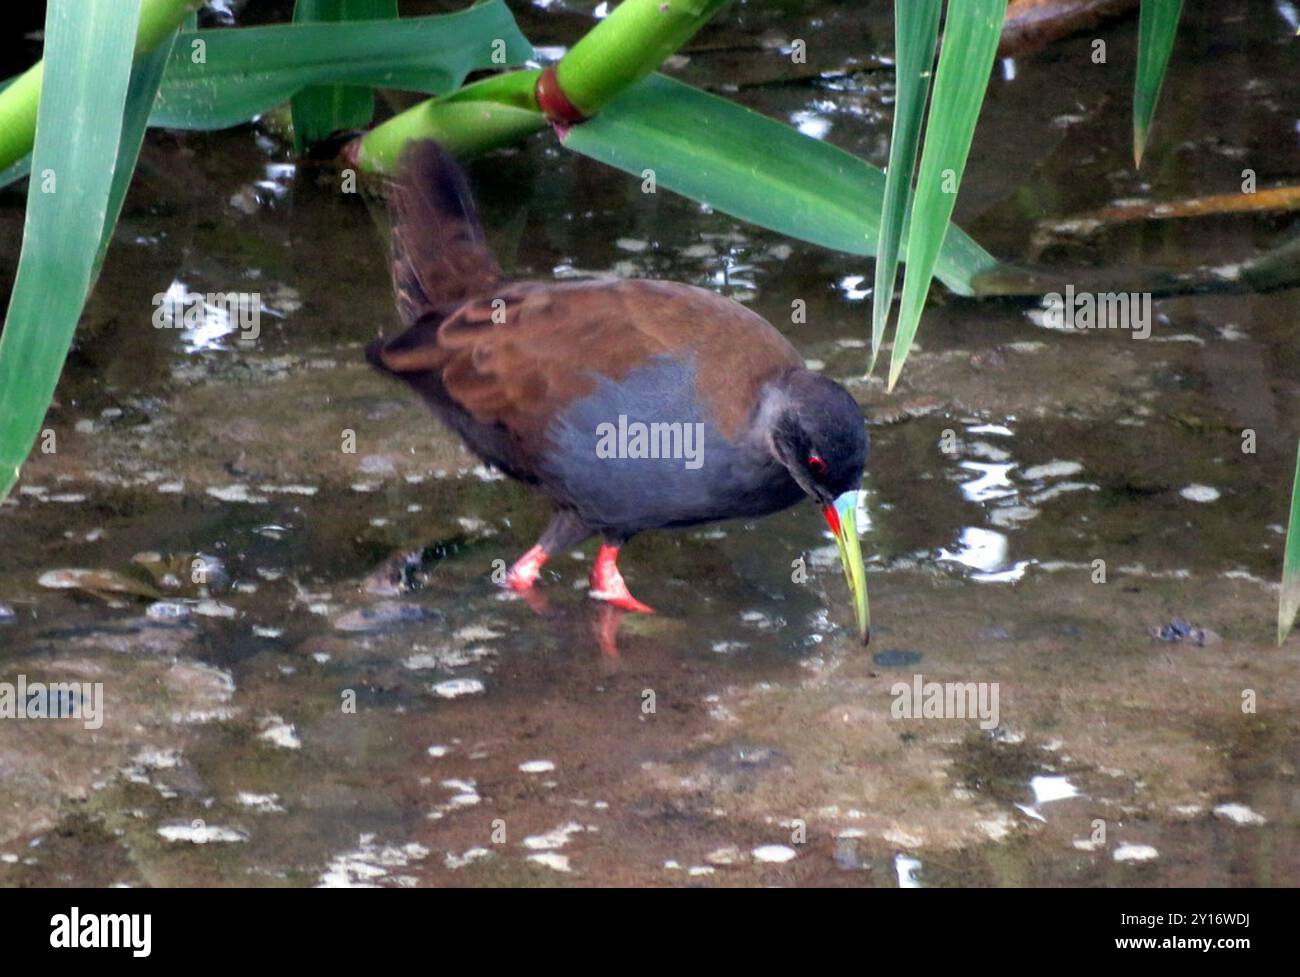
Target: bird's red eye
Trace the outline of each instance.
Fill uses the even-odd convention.
[[[815,454],[808,457],[808,463],[809,467],[815,476],[820,477],[825,475],[827,470],[827,466],[823,459]]]

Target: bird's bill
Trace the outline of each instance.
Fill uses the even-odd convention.
[[[856,525],[858,491],[849,491],[838,497],[833,504],[823,509],[823,514],[831,531],[835,538],[843,566],[846,580],[853,602],[858,630],[864,644],[868,644],[870,637],[870,617],[865,573]]]

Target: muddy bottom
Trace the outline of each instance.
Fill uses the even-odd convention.
[[[773,320],[817,368],[846,383],[868,412],[873,440],[861,526],[876,628],[869,648],[858,645],[833,541],[810,506],[762,520],[635,538],[622,559],[631,589],[661,613],[623,616],[586,596],[593,545],[551,561],[535,607],[496,586],[503,566],[530,546],[549,516],[543,500],[478,464],[408,396],[362,363],[363,343],[396,325],[381,241],[364,204],[251,128],[206,136],[154,133],[37,450],[0,513],[0,682],[27,684],[26,705],[50,700],[33,682],[100,683],[103,723],[33,718],[0,722],[0,885],[1120,885],[1300,885],[1300,686],[1293,644],[1274,645],[1277,590],[1297,427],[1296,294],[1158,299],[1151,337],[1045,330],[1021,303],[934,296],[898,392],[863,377],[871,265],[750,227],[561,151],[548,134],[471,167],[491,242],[511,274],[537,278],[583,271],[672,278],[718,288]],[[1044,237],[1041,226],[1127,198],[1176,199],[1239,182],[1244,164],[1275,182],[1294,181],[1295,50],[1228,11],[1189,11],[1179,52],[1216,48],[1215,92],[1168,85],[1147,167],[1139,178],[1128,159],[1128,71],[1086,70],[1089,39],[1074,39],[998,73],[957,216],[1000,257],[1095,270],[1147,263],[1186,270],[1240,261],[1277,241],[1283,226],[1266,218],[1116,227],[1086,239]],[[702,41],[675,70],[692,82],[733,77],[731,96],[883,164],[892,102],[890,12],[826,3],[808,77],[784,85],[779,42],[806,29],[807,10],[745,10],[738,47]],[[259,335],[217,317],[193,328],[155,328],[153,295],[170,291],[257,293]],[[537,43],[569,43],[588,24],[583,5],[519,15]],[[23,196],[0,194],[6,271],[16,259]],[[1105,31],[1116,64],[1131,64],[1134,23]],[[808,322],[790,324],[792,300],[804,299]]]

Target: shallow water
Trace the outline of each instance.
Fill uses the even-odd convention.
[[[103,681],[106,721],[94,732],[71,721],[0,722],[0,884],[1293,885],[1300,882],[1300,726],[1294,648],[1272,643],[1297,417],[1296,294],[1159,299],[1152,339],[1041,329],[1021,302],[935,297],[897,393],[862,379],[871,264],[752,228],[562,151],[548,134],[471,167],[487,231],[506,269],[520,277],[607,271],[712,284],[769,317],[825,372],[848,383],[873,419],[864,534],[876,630],[868,651],[856,644],[833,542],[810,506],[760,521],[637,538],[623,565],[634,592],[663,613],[621,620],[583,594],[592,546],[547,568],[542,612],[497,590],[492,571],[530,546],[548,516],[540,499],[483,469],[404,392],[361,362],[364,341],[396,325],[381,243],[365,206],[252,129],[209,135],[154,134],[48,421],[58,450],[34,454],[0,521],[0,679]],[[1039,227],[1116,201],[1235,192],[1248,165],[1265,186],[1296,181],[1298,80],[1289,2],[1190,5],[1144,170],[1132,173],[1127,129],[1134,23],[1108,28],[1109,67],[1090,64],[1086,37],[999,69],[958,206],[960,222],[999,257],[1061,268],[1206,267],[1238,262],[1284,239],[1294,220],[1277,216],[1124,225],[1078,240]],[[740,6],[738,27],[705,31],[675,71],[696,84],[727,77],[726,93],[884,164],[891,103],[888,5]],[[262,334],[250,343],[219,321],[195,330],[153,328],[151,297],[178,284],[194,292],[259,291]],[[996,683],[1000,721],[892,718],[892,686],[923,681]],[[42,574],[62,568],[103,568],[145,582],[172,603],[40,586]],[[540,46],[570,43],[589,23],[589,3],[520,8],[521,26]],[[0,195],[0,262],[11,276],[22,223],[22,196]],[[794,83],[780,45],[806,36],[810,62]],[[1155,636],[1177,619],[1201,630],[1178,642]],[[807,323],[789,324],[793,299],[807,302]]]

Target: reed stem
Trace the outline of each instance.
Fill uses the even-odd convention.
[[[556,76],[567,99],[587,117],[594,114],[611,99],[655,70],[705,24],[728,0],[625,0],[570,49],[556,67]],[[431,137],[457,156],[472,156],[519,140],[546,125],[535,94],[538,70],[513,71],[470,85],[453,94],[421,103],[371,130],[362,140],[356,162],[364,172],[389,173],[408,140]]]
[[[30,154],[34,145],[36,123],[43,78],[44,60],[33,65],[0,94],[0,172]],[[137,55],[152,50],[180,24],[189,11],[201,5],[202,0],[140,0],[141,10],[135,51]]]

